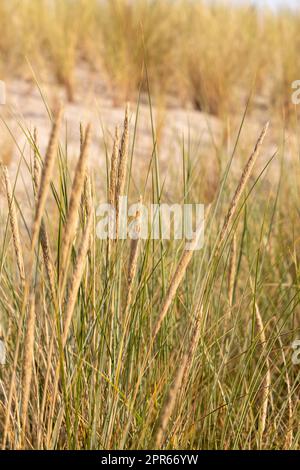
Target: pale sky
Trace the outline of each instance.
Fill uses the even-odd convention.
[[[294,8],[299,8],[300,4],[300,0],[233,0],[239,3],[243,2],[255,4],[261,6],[268,5],[266,6],[277,8],[275,7],[282,6],[288,6]]]

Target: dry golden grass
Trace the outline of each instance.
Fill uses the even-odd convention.
[[[122,131],[116,129],[111,157],[107,157],[107,177],[94,184],[100,168],[88,169],[91,128],[81,123],[79,156],[72,180],[68,166],[68,135],[62,143],[63,116],[61,108],[54,115],[46,155],[41,154],[37,130],[24,132],[28,144],[21,153],[34,193],[26,192],[33,215],[32,227],[18,202],[6,166],[2,166],[6,207],[0,219],[0,340],[5,342],[7,361],[0,369],[0,440],[2,449],[187,449],[297,449],[300,443],[298,385],[299,371],[291,359],[291,343],[299,333],[299,197],[297,171],[292,172],[285,148],[282,144],[282,164],[275,167],[280,179],[268,173],[271,162],[266,138],[267,123],[254,146],[240,146],[248,120],[246,113],[234,146],[230,119],[244,112],[243,103],[250,92],[268,100],[264,114],[291,116],[290,85],[300,71],[297,54],[299,14],[261,12],[249,7],[208,6],[205,2],[182,1],[68,0],[34,1],[0,0],[0,72],[5,69],[6,76],[28,76],[24,55],[45,76],[49,74],[66,89],[66,100],[76,100],[76,73],[85,63],[104,77],[116,102],[139,97],[151,104],[151,89],[156,103],[172,102],[218,115],[225,130],[223,142],[214,142],[215,155],[202,171],[199,152],[184,144],[181,167],[175,168],[172,192],[179,200],[198,204],[200,195],[206,199],[204,248],[195,251],[201,229],[187,248],[186,240],[141,239],[141,213],[138,209],[132,221],[136,236],[134,240],[104,240],[97,238],[97,206],[105,192],[120,219],[120,196],[148,204],[171,199],[160,173],[160,147],[164,144],[160,122],[155,136],[155,112],[150,108],[153,146],[145,175],[134,162],[135,132],[130,135],[132,117],[127,104]],[[281,143],[282,131],[275,136]],[[139,99],[136,114],[138,129]],[[248,156],[243,166],[242,153]]]
[[[282,284],[282,274],[278,272],[279,260],[286,256],[277,233],[272,236],[272,251],[258,241],[263,227],[254,221],[261,209],[253,204],[250,217],[243,198],[259,152],[267,130],[265,126],[238,180],[228,181],[220,188],[205,214],[208,234],[202,251],[183,250],[173,242],[140,240],[140,212],[133,221],[137,237],[129,243],[123,240],[112,244],[109,253],[108,242],[96,239],[95,212],[97,194],[91,188],[91,178],[87,170],[89,127],[81,136],[80,157],[71,188],[63,186],[68,170],[58,142],[59,123],[55,118],[40,178],[39,173],[40,158],[35,131],[32,142],[35,150],[32,175],[36,204],[30,243],[38,220],[41,249],[28,254],[32,270],[28,270],[25,289],[21,281],[15,284],[15,291],[8,288],[18,268],[8,255],[13,246],[4,242],[0,289],[2,296],[1,305],[6,317],[10,317],[11,331],[6,341],[9,362],[0,372],[1,387],[5,392],[1,397],[1,448],[150,448],[269,448],[274,446],[291,448],[297,445],[296,418],[298,412],[294,385],[295,373],[285,355],[282,334],[290,335],[294,329],[290,315],[297,312],[297,304],[287,313],[295,287],[272,292],[278,313],[274,330],[273,313],[266,308],[270,287],[264,285],[270,276]],[[115,174],[108,182],[107,195],[115,201],[110,182],[120,195],[126,194],[125,178],[132,176],[128,174],[129,132],[127,109],[123,132],[123,143],[114,146]],[[47,246],[58,247],[51,253],[53,278],[58,279],[62,271],[58,261],[68,233],[69,251],[64,257],[64,282],[52,284],[48,279],[42,231],[48,234]],[[61,166],[60,183],[53,184],[52,163],[58,159]],[[152,166],[153,187],[143,197],[154,196],[159,167]],[[241,217],[233,223],[241,210],[244,215],[244,223],[252,238],[245,243]],[[56,201],[50,218],[46,216],[46,204],[53,196]],[[257,179],[254,200],[265,201],[264,190],[260,191]],[[61,230],[51,230],[56,218],[60,220]],[[271,209],[276,211],[278,202],[275,195]],[[273,423],[288,431],[281,435]],[[258,256],[256,271],[252,265],[254,256]],[[218,214],[220,197],[225,206]],[[165,292],[162,287],[163,276],[167,280]],[[274,344],[279,353],[274,357]],[[39,180],[46,182],[44,190]],[[280,219],[275,231],[281,227]]]
[[[175,96],[181,102],[220,116],[226,116],[237,109],[243,93],[255,84],[255,93],[264,96],[270,106],[289,115],[293,109],[290,99],[291,83],[299,78],[300,66],[298,56],[299,42],[298,37],[299,13],[284,11],[278,13],[267,10],[258,10],[247,5],[234,7],[220,1],[210,5],[206,2],[194,2],[187,0],[179,0],[171,3],[167,0],[155,2],[148,0],[114,0],[99,2],[92,0],[54,0],[50,2],[42,0],[24,0],[21,5],[15,0],[8,1],[0,0],[0,23],[2,34],[0,49],[0,73],[3,78],[22,74],[29,79],[31,74],[26,63],[25,57],[45,80],[50,76],[66,88],[66,97],[71,101],[75,100],[78,83],[76,70],[84,63],[99,74],[111,90],[116,102],[131,99],[136,96],[139,88],[147,92],[148,85],[145,73],[145,64],[154,96]]]

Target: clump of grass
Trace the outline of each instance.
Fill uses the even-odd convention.
[[[64,282],[64,274],[66,269],[71,247],[75,233],[78,220],[78,212],[82,195],[83,193],[86,174],[89,147],[91,135],[91,129],[89,125],[85,132],[84,138],[74,176],[67,217],[65,225],[65,229],[62,241],[61,254],[61,266],[62,272],[59,281]]]
[[[97,239],[97,220],[95,214],[99,196],[91,185],[92,178],[87,169],[89,128],[81,127],[80,154],[73,181],[70,181],[65,150],[68,146],[59,144],[60,115],[53,119],[51,136],[45,159],[40,158],[36,137],[27,137],[35,151],[32,174],[36,200],[32,229],[20,222],[20,239],[32,247],[25,260],[29,267],[25,279],[25,287],[15,274],[20,269],[9,254],[16,249],[4,235],[0,255],[0,310],[10,321],[10,333],[6,341],[7,364],[0,369],[1,390],[0,397],[0,437],[3,448],[82,449],[142,448],[221,449],[293,448],[300,444],[297,429],[297,371],[287,356],[290,342],[299,329],[297,322],[297,289],[290,279],[291,263],[289,253],[297,249],[292,234],[300,227],[296,215],[296,198],[292,181],[285,179],[275,195],[272,190],[267,198],[263,179],[266,171],[256,178],[251,190],[243,197],[259,152],[267,152],[263,142],[267,127],[263,131],[239,178],[226,172],[206,213],[204,246],[202,250],[186,250],[176,241],[142,239],[111,241]],[[129,191],[129,198],[135,200],[137,190],[145,202],[164,201],[165,187],[160,185],[159,154],[148,170],[143,188],[126,185],[126,180],[134,181],[135,164],[127,165],[132,143],[129,137],[129,114],[127,108],[121,141],[116,137],[106,189],[110,202]],[[178,198],[199,194],[199,181],[192,165],[190,178],[178,187]],[[47,243],[51,253],[54,285],[49,281],[42,238],[47,221]],[[139,236],[141,214],[138,210],[134,222]],[[10,221],[12,195],[9,191],[7,226]],[[58,162],[59,178],[53,180],[54,163]],[[223,324],[230,308],[230,329]],[[235,239],[239,239],[239,253],[235,247]],[[46,207],[51,207],[51,217],[47,216]],[[226,333],[226,350],[222,347]],[[150,173],[151,185],[146,185]],[[235,252],[230,256],[231,245]]]
[[[1,169],[5,187],[5,191],[9,210],[9,220],[12,234],[15,253],[19,273],[22,284],[25,282],[25,272],[22,247],[20,237],[18,220],[13,191],[11,184],[8,170],[6,166],[1,165]]]
[[[55,299],[55,286],[56,282],[55,277],[55,272],[51,250],[49,238],[46,227],[45,221],[43,218],[41,222],[40,237],[40,241],[43,253],[44,264],[48,278],[50,288],[51,292],[52,298]],[[33,179],[34,191],[37,203],[37,197],[39,192],[40,178],[40,169],[38,159],[38,151],[37,132],[35,128],[34,133],[34,158]]]
[[[299,13],[282,10],[273,13],[266,9],[257,10],[246,5],[226,5],[222,2],[204,2],[160,0],[156,2],[149,0],[106,0],[99,2],[95,0],[83,0],[23,1],[11,0],[0,4],[0,24],[2,32],[0,50],[0,70],[2,78],[20,75],[30,79],[25,58],[37,69],[46,80],[53,78],[61,85],[65,87],[68,100],[73,101],[76,97],[77,87],[82,89],[82,84],[76,80],[77,70],[86,65],[91,69],[98,72],[101,79],[110,90],[116,103],[134,99],[140,90],[147,92],[149,78],[154,96],[165,102],[172,100],[225,118],[237,109],[237,104],[245,99],[244,94],[255,82],[257,97],[265,99],[267,105],[288,116],[293,109],[290,98],[292,81],[299,79],[298,38]]]
[[[234,216],[237,207],[240,199],[246,186],[259,153],[265,137],[269,126],[269,121],[264,127],[256,143],[254,150],[248,160],[242,173],[241,178],[236,189],[227,213],[224,222],[223,226],[221,230],[216,250],[217,255],[221,247]]]

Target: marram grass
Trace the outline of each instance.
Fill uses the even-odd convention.
[[[60,111],[53,121],[48,150],[34,161],[32,174],[35,206],[31,231],[24,231],[21,209],[13,195],[7,172],[4,168],[4,193],[7,197],[7,225],[2,231],[0,280],[1,336],[5,342],[7,360],[0,370],[0,440],[3,449],[146,449],[155,447],[169,449],[279,449],[300,447],[298,394],[299,368],[291,362],[291,344],[299,332],[298,265],[289,254],[294,251],[297,260],[297,245],[292,233],[299,228],[298,219],[293,217],[297,203],[292,181],[285,178],[277,192],[266,195],[263,182],[269,171],[268,164],[259,175],[255,167],[262,154],[269,152],[263,141],[267,128],[262,131],[238,180],[226,173],[215,198],[206,214],[206,230],[203,250],[185,251],[183,242],[159,240],[118,240],[108,243],[97,238],[95,209],[99,200],[88,163],[90,128],[81,126],[81,146],[72,184],[68,184],[66,160],[58,138],[62,115]],[[113,145],[108,196],[115,203],[117,195],[125,195],[130,171],[128,161],[130,138],[130,113],[127,107],[121,140],[116,133]],[[153,186],[149,191],[139,188],[144,201],[152,202],[160,178],[158,161],[151,167]],[[186,184],[192,199],[198,191],[198,178],[191,178]],[[29,140],[34,152],[39,152],[36,132]],[[159,187],[160,198],[164,197],[163,187]],[[136,219],[138,233],[140,220],[137,212]]]

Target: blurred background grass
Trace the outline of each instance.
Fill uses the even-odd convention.
[[[26,0],[0,0],[0,74],[3,80],[13,75],[32,79],[26,58],[45,80],[52,79],[65,87],[67,96],[70,101],[75,99],[78,80],[76,70],[86,64],[107,83],[117,103],[136,98],[139,88],[146,89],[145,68],[146,63],[153,96],[157,98],[173,97],[183,106],[193,107],[223,117],[234,111],[242,96],[253,87],[254,94],[264,99],[266,104],[287,115],[291,112],[291,82],[300,77],[299,40],[298,29],[300,22],[299,10],[289,10],[285,1],[279,8],[258,7],[245,2],[214,2],[186,0],[108,0]]]
[[[0,370],[0,442],[4,448],[152,448],[155,432],[186,353],[192,347],[187,377],[180,389],[160,446],[164,448],[201,449],[299,449],[299,370],[292,362],[292,342],[299,334],[299,140],[299,124],[290,136],[284,125],[297,109],[291,104],[292,82],[300,78],[299,39],[300,12],[287,9],[284,1],[281,8],[261,6],[266,2],[169,0],[0,0],[0,79],[10,84],[14,79],[24,96],[30,91],[20,85],[27,81],[36,85],[50,84],[56,97],[58,86],[70,103],[66,119],[44,220],[54,261],[55,281],[59,280],[62,241],[72,192],[73,154],[71,133],[66,132],[71,114],[80,121],[83,92],[88,95],[90,78],[97,78],[118,109],[109,109],[103,118],[114,114],[120,129],[119,109],[124,101],[138,101],[130,113],[130,146],[126,192],[134,203],[142,193],[145,201],[202,201],[207,205],[205,249],[195,253],[176,293],[158,339],[153,345],[151,333],[184,248],[174,241],[141,242],[131,303],[127,309],[129,244],[115,244],[111,256],[109,246],[96,238],[94,226],[77,293],[68,345],[61,351],[60,313],[64,311],[69,290],[59,292],[60,305],[58,310],[44,267],[41,249],[36,249],[34,259],[36,272],[33,280],[36,314],[34,354],[31,394],[27,395],[27,417],[20,416],[26,397],[22,384],[30,321],[25,313],[24,288],[17,272],[13,242],[8,221],[11,196],[0,211],[1,266],[0,273],[0,318],[7,347],[7,366]],[[12,185],[27,274],[31,235],[29,223],[33,210],[34,168],[43,169],[45,128],[37,102],[43,102],[43,96],[26,104],[31,111],[26,123],[3,121],[4,127],[11,128],[8,142],[1,138],[1,163],[13,171]],[[244,166],[253,149],[265,118],[272,122],[260,156],[219,254],[215,252],[225,218]],[[109,190],[110,151],[114,127],[111,120],[107,131],[103,129],[103,147],[96,138],[96,157],[90,170],[92,204],[95,208]],[[84,204],[77,209],[78,225],[70,254],[68,277],[70,282],[80,253],[80,237],[87,228]],[[220,119],[192,112],[196,121],[204,121],[211,132],[208,145],[199,129],[185,124],[178,108],[208,112]],[[140,126],[151,141],[150,148],[142,141],[143,154],[137,151],[137,137]],[[53,394],[55,370],[61,371],[57,397]],[[169,127],[178,124],[166,140],[160,127]],[[102,127],[91,113],[95,135]],[[30,125],[37,125],[37,142]],[[176,142],[181,158],[174,158]],[[1,184],[1,200],[8,198]],[[26,142],[17,145],[20,132]],[[246,108],[247,97],[252,92],[252,98]],[[32,68],[39,78],[35,84]]]

